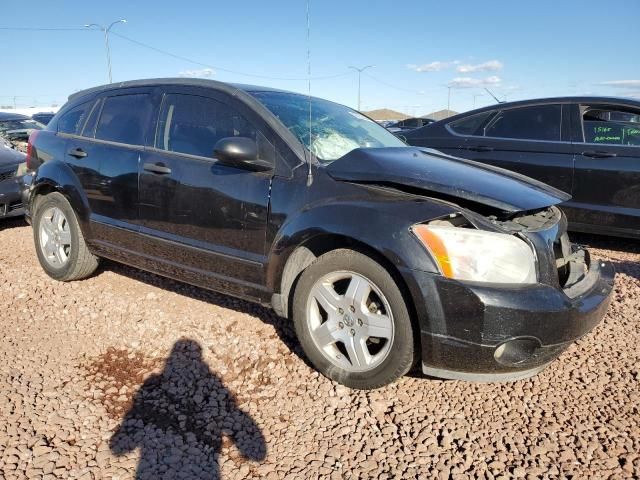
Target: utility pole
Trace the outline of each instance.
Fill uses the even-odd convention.
[[[106,49],[107,61],[108,71],[109,83],[112,83],[112,75],[111,60],[109,42],[109,32],[113,26],[119,23],[127,23],[127,19],[123,19],[112,22],[107,28],[99,24],[86,24],[85,27],[87,28],[96,27],[104,32],[105,45]]]
[[[361,74],[365,69],[376,67],[373,65],[368,65],[360,68],[353,66],[349,66],[349,68],[356,70],[358,73],[358,93],[357,110],[360,111],[361,107]]]

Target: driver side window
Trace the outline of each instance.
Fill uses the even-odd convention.
[[[164,99],[157,128],[155,147],[167,151],[209,158],[214,157],[214,147],[220,139],[228,137],[248,137],[258,142],[258,133],[256,128],[242,115],[229,106],[212,98],[183,94],[166,94]]]

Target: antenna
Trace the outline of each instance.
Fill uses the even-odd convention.
[[[489,89],[485,87],[484,89],[496,102],[500,104],[505,102],[499,100]]]
[[[311,161],[312,126],[312,116],[311,93],[311,62],[310,39],[310,6],[311,0],[307,0],[306,7],[306,14],[307,58],[307,76],[308,98],[309,130],[308,151],[306,155],[307,159],[308,172],[307,181],[307,186],[311,185],[313,181]]]

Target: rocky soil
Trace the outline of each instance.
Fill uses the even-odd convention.
[[[168,478],[332,478],[640,478],[640,246],[638,242],[582,236],[576,239],[592,244],[594,255],[614,261],[618,274],[614,301],[603,323],[535,378],[506,384],[480,384],[429,379],[416,374],[383,389],[370,392],[351,391],[324,378],[305,363],[289,324],[263,308],[108,262],[89,280],[64,284],[49,279],[37,265],[30,228],[19,220],[0,223],[0,478],[79,478],[83,479]]]

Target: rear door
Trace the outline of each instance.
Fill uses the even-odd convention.
[[[465,137],[465,142],[460,151],[460,155],[473,160],[494,165],[526,175],[553,186],[567,193],[571,193],[573,180],[573,154],[568,125],[565,120],[568,114],[563,104],[541,104],[516,107],[499,110],[493,115],[480,119],[479,128],[472,134]],[[460,126],[453,123],[447,126],[453,134],[459,134]]]
[[[627,233],[640,234],[640,107],[610,104],[583,104],[575,107],[575,141],[573,146],[576,157],[576,163],[572,210],[570,218],[575,228],[613,233]]]
[[[227,137],[248,137],[257,142],[260,158],[273,162],[275,155],[272,139],[268,129],[248,108],[228,95],[210,90],[176,86],[165,89],[154,141],[147,149],[140,166],[140,213],[142,232],[145,236],[144,248],[149,257],[158,262],[156,268],[165,272],[167,268],[180,269],[179,277],[188,277],[191,282],[246,297],[257,297],[256,291],[264,282],[265,244],[271,180],[271,172],[259,173],[220,164],[214,156],[214,147],[218,140]]]
[[[105,249],[130,250],[138,250],[139,240],[135,233],[139,230],[138,219],[138,165],[150,127],[153,109],[153,102],[150,89],[134,88],[113,92],[100,96],[92,108],[87,121],[79,135],[70,135],[67,144],[67,161],[79,177],[89,202],[92,233],[91,237]]]

